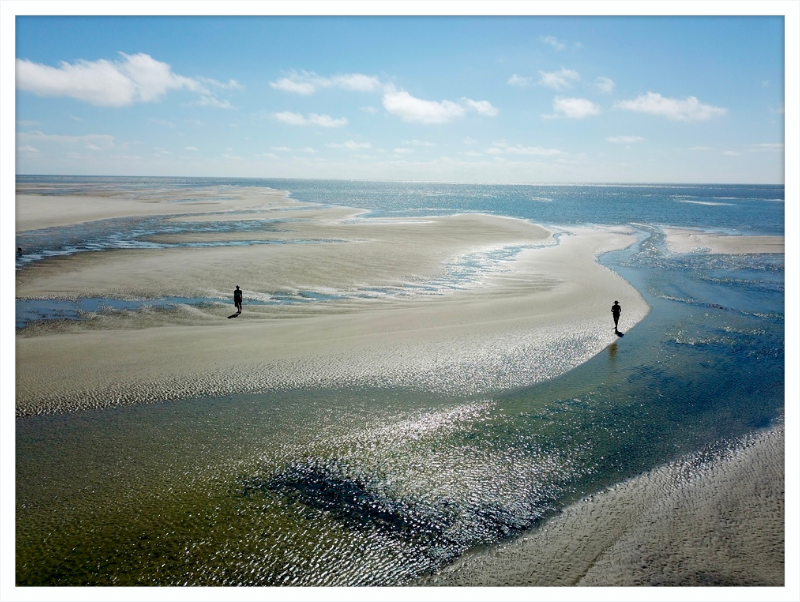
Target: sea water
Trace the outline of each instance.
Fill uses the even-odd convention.
[[[362,207],[371,212],[362,219],[482,212],[521,218],[548,225],[592,224],[633,226],[640,242],[626,250],[605,254],[600,260],[635,286],[653,309],[645,319],[593,359],[555,379],[528,387],[478,396],[415,393],[395,388],[321,389],[166,402],[160,404],[17,419],[17,582],[21,585],[400,585],[444,566],[467,551],[509,538],[539,526],[574,500],[689,453],[701,451],[712,460],[742,435],[781,420],[784,403],[784,256],[677,254],[667,248],[661,226],[688,227],[729,234],[783,234],[783,186],[484,186],[423,183],[181,179],[64,179],[64,184],[83,183],[146,194],[153,188],[254,185],[286,190],[303,202]],[[93,240],[114,249],[108,231],[128,232],[128,245],[138,235],[117,223],[95,225],[96,232],[82,237],[23,233],[37,254],[90,251]]]

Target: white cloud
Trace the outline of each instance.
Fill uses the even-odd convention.
[[[378,109],[372,106],[364,106],[366,107],[361,107],[361,109],[359,110],[372,114],[376,114],[378,113]]]
[[[390,89],[383,95],[383,106],[390,113],[398,116],[405,121],[430,124],[437,123],[446,123],[464,117],[469,110],[488,116],[495,116],[498,111],[487,101],[474,101],[463,97],[458,103],[447,100],[438,102],[425,100],[413,97],[406,91]]]
[[[40,151],[36,148],[32,146],[28,145],[21,145],[23,146],[18,146],[16,150],[19,152],[30,153],[39,153]]]
[[[422,140],[413,139],[411,140],[403,140],[401,144],[416,146],[429,147],[433,147],[437,146],[436,143],[431,142]]]
[[[321,115],[313,113],[306,117],[301,114],[288,111],[273,113],[272,117],[277,120],[289,125],[302,126],[306,126],[313,125],[321,127],[330,128],[341,127],[345,126],[349,121],[345,118],[335,119],[327,115]]]
[[[727,109],[701,103],[696,97],[692,96],[682,100],[678,99],[667,98],[658,93],[649,92],[629,101],[621,101],[615,104],[615,107],[625,110],[663,116],[675,121],[700,121],[723,116],[727,113]]]
[[[233,79],[225,85],[205,77],[201,80],[182,76],[174,73],[169,65],[143,53],[128,55],[120,52],[121,59],[117,61],[100,60],[92,62],[79,60],[72,64],[61,62],[57,68],[22,59],[16,59],[16,89],[44,96],[65,96],[100,106],[125,106],[139,102],[154,102],[171,90],[184,89],[213,99],[212,88],[234,89],[241,87]],[[212,101],[206,100],[208,106],[213,106]]]
[[[343,143],[330,143],[325,146],[332,148],[343,148],[349,150],[360,150],[367,149],[371,148],[371,144],[367,142],[360,143],[353,140],[350,140]]]
[[[233,105],[227,100],[220,100],[214,97],[210,96],[202,96],[201,99],[191,104],[198,106],[207,106],[215,108],[226,109],[232,109]]]
[[[530,85],[532,79],[529,77],[520,76],[516,74],[512,74],[512,75],[507,82],[508,84],[513,86],[524,87]]]
[[[558,51],[563,50],[566,46],[564,42],[559,41],[556,37],[552,36],[541,36],[540,41],[551,46]]]
[[[784,152],[785,148],[785,143],[763,143],[761,144],[756,144],[750,145],[750,150],[758,152]]]
[[[393,153],[400,154],[411,154],[415,152],[413,149],[407,148],[395,148]]]
[[[563,68],[556,72],[547,72],[539,71],[540,77],[539,83],[544,86],[558,90],[570,88],[573,82],[580,80],[580,76],[576,71],[564,68]]]
[[[335,119],[327,115],[322,115],[311,113],[308,118],[309,122],[320,127],[331,128],[342,127],[349,123],[347,119],[343,117],[338,119]]]
[[[510,154],[536,156],[552,156],[562,154],[560,150],[549,148],[523,146],[518,144],[513,146],[503,142],[495,142],[492,147],[486,150],[487,153],[496,155],[501,154]]]
[[[380,90],[383,86],[378,78],[361,74],[346,74],[329,77],[322,77],[313,72],[304,72],[293,72],[286,77],[281,78],[274,82],[270,82],[270,86],[277,90],[305,95],[310,95],[324,88],[337,88],[346,90],[367,92]]]
[[[464,116],[467,112],[461,105],[447,100],[439,102],[423,100],[413,97],[406,91],[393,91],[385,94],[383,98],[383,105],[388,112],[399,116],[406,121],[426,123],[445,123]]]
[[[615,82],[609,78],[601,76],[595,80],[595,85],[600,91],[606,93],[612,93],[615,87]]]
[[[646,140],[642,137],[638,136],[610,136],[606,138],[606,140],[613,143],[625,143],[623,144],[640,142]]]
[[[553,102],[553,106],[556,113],[555,115],[547,115],[544,117],[563,117],[576,119],[580,119],[599,114],[600,110],[598,106],[592,102],[586,99],[578,98],[556,97]]]
[[[482,115],[494,117],[498,114],[498,109],[493,106],[487,101],[476,101],[466,98],[462,98],[460,102],[463,105]]]
[[[41,131],[17,132],[17,143],[19,147],[26,146],[40,150],[40,147],[44,146],[50,149],[84,149],[96,151],[105,151],[110,150],[116,146],[114,137],[110,135],[98,134],[89,134],[81,136],[73,136],[45,134]]]
[[[740,156],[741,153],[737,151],[724,151],[722,154],[726,156]]]
[[[273,117],[277,120],[289,125],[295,125],[300,126],[307,125],[307,121],[303,115],[298,113],[295,113],[287,111],[275,113],[274,112]]]
[[[191,146],[186,146],[188,147],[184,147],[184,150],[195,152],[199,150],[197,147]]]

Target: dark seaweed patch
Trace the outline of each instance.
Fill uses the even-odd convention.
[[[509,537],[534,526],[551,508],[549,502],[540,498],[510,507],[495,501],[460,503],[451,499],[428,500],[415,497],[398,495],[385,480],[373,475],[364,475],[352,470],[348,465],[333,460],[312,459],[295,463],[267,477],[255,476],[241,478],[239,493],[245,496],[257,494],[276,493],[290,500],[327,513],[350,529],[361,530],[375,529],[419,547],[434,565],[449,562],[473,545],[488,543]]]

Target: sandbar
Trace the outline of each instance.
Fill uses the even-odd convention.
[[[195,212],[206,213],[217,210],[236,211],[267,207],[274,208],[289,205],[295,206],[303,204],[288,200],[286,192],[256,187],[232,190],[227,187],[218,187],[159,190],[149,190],[145,192],[125,191],[108,191],[98,187],[96,191],[88,192],[77,185],[74,193],[52,194],[51,187],[32,185],[16,193],[16,232],[63,226],[91,221],[129,217],[163,216]]]
[[[467,394],[535,383],[558,375],[588,360],[616,340],[609,308],[615,299],[623,305],[622,330],[634,327],[650,309],[634,287],[595,260],[600,253],[633,244],[635,235],[625,228],[571,228],[556,232],[522,220],[477,214],[417,219],[363,219],[358,210],[335,207],[308,207],[278,194],[273,206],[248,190],[234,201],[239,216],[264,222],[268,227],[247,236],[265,244],[123,250],[79,254],[35,263],[17,273],[17,299],[204,297],[217,301],[203,306],[181,305],[174,309],[103,312],[87,320],[38,325],[19,330],[16,339],[16,415],[28,415],[207,396],[308,387],[390,386],[458,394]],[[325,302],[274,304],[275,295],[301,295],[305,290],[330,296]],[[237,283],[245,292],[244,313],[232,320],[232,290]],[[41,196],[43,214],[51,209],[52,199]],[[298,215],[275,225],[287,209]],[[209,211],[224,212],[228,201],[221,201]],[[202,218],[199,208],[192,208],[192,219]],[[31,207],[38,199],[33,195],[25,201]]]
[[[784,254],[784,236],[747,236],[715,234],[689,229],[663,228],[668,246],[672,251],[679,253],[688,253],[702,251],[718,254]]]

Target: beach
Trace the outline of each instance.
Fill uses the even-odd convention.
[[[724,450],[709,449],[673,462],[575,503],[542,527],[512,542],[466,556],[434,576],[421,580],[418,585],[453,587],[527,587],[570,586],[597,587],[672,586],[782,586],[784,582],[784,478],[784,427],[780,426],[744,438]]]
[[[17,338],[17,414],[24,415],[229,393],[316,386],[367,384],[398,385],[437,390],[448,387],[476,391],[528,384],[558,375],[601,351],[615,340],[609,308],[616,298],[624,305],[623,324],[632,328],[648,311],[640,295],[621,278],[595,261],[597,254],[632,244],[633,237],[622,229],[574,228],[556,244],[549,230],[523,221],[481,214],[412,220],[357,220],[358,211],[340,208],[307,208],[280,195],[246,190],[231,203],[238,219],[297,218],[289,209],[304,209],[302,220],[282,223],[281,230],[249,235],[275,240],[323,241],[316,244],[279,244],[88,253],[50,260],[27,270],[17,280],[17,298],[44,298],[197,296],[219,298],[218,305],[200,308],[183,306],[172,312],[119,313],[27,332]],[[447,264],[463,256],[509,246],[521,247],[511,269],[490,271],[452,291],[430,293],[414,288],[443,277]],[[322,305],[253,305],[278,291],[296,293],[309,289],[335,294],[371,289],[401,291],[358,299],[353,296]],[[25,197],[27,223],[65,223],[46,196],[39,213],[32,211],[40,197]],[[244,290],[244,313],[232,321],[232,291],[237,284]],[[147,200],[143,210],[166,213],[175,208]],[[119,215],[113,211],[93,213],[94,220]],[[493,368],[512,361],[517,372]],[[232,209],[220,201],[201,208]],[[62,209],[71,216],[70,202]]]
[[[571,394],[557,409],[498,401],[493,396],[555,380],[594,359],[608,362],[608,381],[625,341],[652,310],[638,289],[597,260],[603,253],[625,251],[639,240],[633,228],[617,225],[540,225],[528,220],[478,213],[417,217],[369,217],[363,209],[299,202],[280,190],[245,188],[152,191],[143,195],[98,189],[91,194],[50,196],[26,187],[17,197],[17,232],[153,217],[193,227],[146,235],[150,247],[77,253],[40,260],[16,272],[16,298],[33,301],[91,299],[131,300],[202,299],[127,310],[105,307],[78,320],[40,320],[16,331],[16,414],[18,421],[82,414],[103,433],[103,410],[166,405],[174,401],[202,406],[258,394],[266,401],[314,399],[314,406],[289,417],[292,446],[281,446],[276,461],[266,451],[248,452],[269,465],[316,466],[316,454],[335,454],[326,479],[366,488],[337,465],[395,461],[400,492],[404,482],[459,483],[462,468],[483,485],[493,470],[504,472],[511,492],[520,466],[539,479],[571,471],[573,449],[550,457],[516,432],[521,425],[585,403]],[[453,562],[424,559],[438,569],[425,578],[396,569],[395,582],[420,586],[781,586],[784,582],[784,429],[780,424],[704,447],[584,497],[551,516],[516,521],[500,517],[497,533],[512,533],[503,523],[536,525],[498,543],[474,547]],[[783,253],[783,236],[722,236],[685,229],[663,228],[666,244],[676,253],[735,254]],[[336,406],[312,393],[329,390],[399,392],[395,409],[348,416],[358,428],[339,427]],[[42,485],[25,484],[25,496],[35,499],[52,487],[79,509],[91,501],[71,492],[70,472],[84,470],[70,458],[78,449],[54,460],[56,475]],[[225,477],[197,475],[175,487],[175,507],[163,512],[173,521],[206,477],[221,491],[208,493],[233,504]],[[168,460],[155,469],[129,455],[136,446],[125,434],[125,445],[97,463],[118,466],[128,463],[148,480],[174,471]],[[453,433],[468,440],[483,429],[498,441],[499,459],[443,438]],[[381,583],[346,579],[335,570],[322,573],[318,585]],[[423,406],[427,395],[469,400],[442,408]],[[358,491],[397,513],[381,487]],[[478,516],[497,511],[493,499],[465,504]],[[232,301],[236,284],[244,290],[244,311],[236,316]],[[259,434],[272,444],[283,428],[279,420]],[[623,308],[619,332],[615,332],[610,307],[617,299]],[[248,460],[213,459],[208,467],[247,465]],[[317,409],[327,415],[324,432],[312,432]],[[202,224],[236,222],[236,228],[203,231]],[[216,437],[212,419],[197,418],[205,424],[202,436]],[[174,473],[190,474],[196,469],[181,458]],[[286,583],[315,584],[313,572]],[[684,346],[686,334],[677,332],[669,342]],[[212,457],[225,442],[201,448]],[[342,439],[348,447],[338,451],[330,441]],[[39,502],[25,506],[36,518]],[[156,446],[141,457],[159,457]],[[465,500],[483,496],[465,491]]]
[[[706,233],[698,230],[671,228],[664,228],[668,246],[675,251],[681,253],[688,253],[698,251],[704,251],[712,253],[741,254],[756,253],[784,253],[784,236],[737,236]]]

